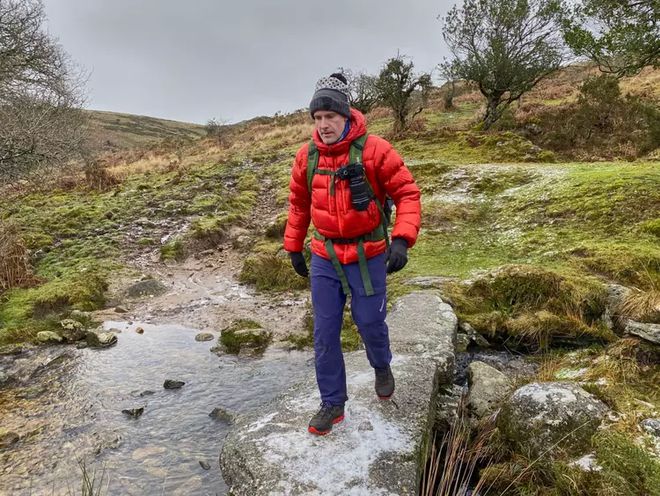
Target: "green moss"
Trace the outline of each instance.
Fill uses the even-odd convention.
[[[455,284],[447,286],[446,290],[455,303],[459,317],[471,323],[476,330],[488,335],[492,339],[512,345],[520,345],[546,348],[552,344],[585,343],[596,340],[605,342],[614,338],[613,334],[598,321],[605,308],[606,288],[594,279],[570,276],[528,265],[506,265],[477,279],[468,285]]]
[[[61,278],[54,279],[34,288],[24,289],[16,289],[4,294],[0,306],[0,343],[4,343],[29,339],[41,330],[54,330],[59,328],[59,321],[68,315],[71,309],[89,311],[101,308],[105,302],[105,292],[107,288],[106,275],[100,268],[98,273],[91,271],[84,273],[67,273]]]
[[[244,263],[239,278],[241,282],[255,285],[256,288],[261,291],[284,291],[294,289],[304,289],[308,287],[308,279],[301,277],[295,273],[288,258],[282,256],[271,254],[258,254],[248,257]]]
[[[640,229],[644,232],[651,234],[656,237],[660,237],[660,217],[655,219],[651,219],[647,221],[640,223]]]
[[[238,319],[222,330],[219,340],[225,350],[229,353],[238,353],[243,349],[248,349],[255,353],[260,353],[264,351],[270,342],[272,338],[271,334],[263,330],[263,327],[257,322],[247,319]]]
[[[166,243],[160,247],[160,256],[161,260],[166,261],[168,260],[183,261],[186,257],[185,249],[183,241],[179,238],[173,238]]]

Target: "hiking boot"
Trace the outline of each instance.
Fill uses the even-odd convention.
[[[394,391],[395,387],[395,383],[393,375],[390,366],[384,369],[375,369],[375,387],[376,393],[381,400],[389,399],[392,395]]]
[[[331,431],[333,424],[336,424],[340,422],[344,419],[344,405],[333,405],[322,403],[320,409],[312,418],[309,424],[308,431],[313,434],[320,435],[326,435]]]

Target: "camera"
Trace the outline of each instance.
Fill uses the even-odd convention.
[[[373,197],[372,192],[365,175],[363,164],[359,163],[353,163],[340,168],[336,172],[336,176],[340,179],[349,181],[349,187],[351,194],[351,202],[354,208],[359,211],[363,211],[367,209]]]

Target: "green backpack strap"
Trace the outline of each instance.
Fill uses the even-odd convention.
[[[308,147],[307,175],[307,181],[308,191],[311,196],[312,189],[312,183],[314,174],[317,170],[319,158],[319,154],[318,149],[313,141],[310,141]]]

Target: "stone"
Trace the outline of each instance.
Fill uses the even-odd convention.
[[[459,329],[468,336],[470,340],[470,344],[473,344],[481,348],[490,348],[490,343],[467,322],[460,322]]]
[[[467,401],[467,406],[471,415],[478,419],[483,418],[494,413],[500,403],[512,389],[511,381],[501,372],[491,366],[479,361],[474,361],[468,367],[468,383],[469,391]]]
[[[8,374],[1,370],[0,371],[0,386],[9,381],[10,378]]]
[[[208,341],[212,341],[214,339],[214,335],[210,333],[200,333],[195,336],[195,341],[202,342]]]
[[[150,278],[138,282],[132,285],[126,290],[126,294],[130,297],[156,296],[164,293],[167,291],[167,287],[158,281]]]
[[[625,332],[628,334],[634,335],[654,344],[660,345],[660,324],[643,323],[627,320],[625,327]]]
[[[52,331],[42,331],[38,332],[36,338],[39,343],[49,344],[50,343],[60,343],[65,339],[57,333]]]
[[[609,410],[604,404],[576,384],[564,382],[530,383],[516,390],[508,400],[504,401],[497,422],[500,431],[517,449],[534,456],[539,456],[556,444],[554,450],[563,450],[571,454],[579,455],[588,450],[590,439]]]
[[[209,464],[205,461],[204,460],[200,460],[199,463],[202,469],[207,470],[211,469],[210,464]]]
[[[117,313],[127,313],[128,311],[127,309],[121,306],[117,306],[114,308],[114,312]]]
[[[345,353],[349,401],[346,405],[345,420],[324,437],[310,435],[307,431],[308,420],[318,410],[319,398],[313,369],[300,383],[258,410],[238,417],[225,441],[220,458],[222,473],[229,487],[229,493],[238,496],[260,494],[283,495],[334,494],[418,495],[418,461],[422,455],[423,441],[429,435],[433,422],[431,400],[443,384],[449,384],[453,377],[455,357],[454,345],[458,319],[449,305],[443,302],[437,292],[425,291],[408,294],[397,301],[388,317],[391,345],[394,356],[391,366],[398,386],[391,401],[379,401],[374,392],[374,374],[363,351]]]
[[[8,448],[19,441],[21,437],[17,433],[9,431],[0,431],[0,449]]]
[[[186,382],[175,380],[168,379],[164,381],[163,387],[166,389],[178,389],[184,386]]]
[[[76,342],[85,339],[86,335],[86,331],[84,325],[80,322],[76,320],[70,319],[65,319],[60,322],[62,329],[60,333],[64,339],[68,342]]]
[[[461,353],[466,352],[470,343],[470,339],[468,335],[463,333],[458,333],[457,335],[456,346],[456,351]]]
[[[144,411],[144,407],[137,407],[139,408],[125,409],[121,412],[130,417],[136,418],[140,417],[143,413]]]
[[[660,438],[660,418],[648,418],[640,421],[640,427],[646,432],[656,437]]]
[[[103,332],[87,331],[86,338],[86,342],[89,347],[96,348],[106,348],[115,345],[117,342],[117,338],[116,334],[109,332]]]
[[[585,455],[578,459],[568,464],[570,466],[576,467],[586,472],[597,472],[601,471],[603,467],[598,464],[596,457],[594,453],[589,454]]]
[[[136,333],[138,334],[142,334],[144,333],[144,329],[141,327],[137,327],[135,330]]]
[[[235,415],[226,410],[222,408],[216,407],[209,413],[209,417],[210,417],[216,420],[223,421],[228,423],[232,423],[234,421]]]

